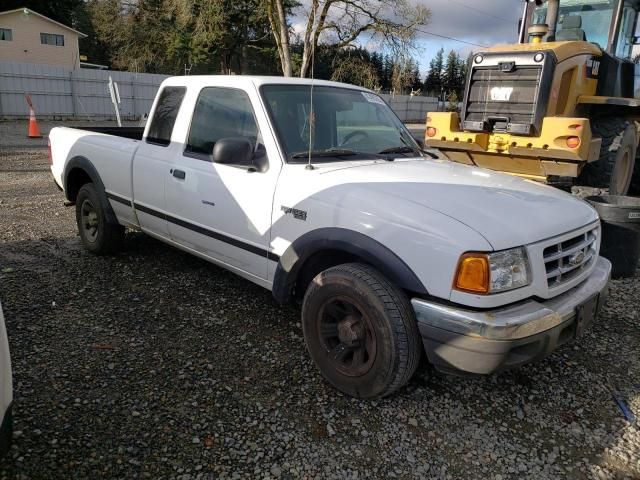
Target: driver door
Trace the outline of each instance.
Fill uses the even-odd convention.
[[[169,222],[169,231],[173,240],[254,279],[266,279],[269,255],[268,251],[273,197],[280,168],[280,162],[271,162],[266,170],[261,172],[243,165],[213,163],[211,153],[216,142],[221,138],[240,137],[250,140],[257,151],[264,151],[260,133],[249,95],[244,90],[224,87],[206,87],[200,91],[183,151],[175,159],[166,186],[167,210],[172,218]]]

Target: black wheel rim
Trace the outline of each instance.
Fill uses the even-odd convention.
[[[372,368],[376,355],[376,341],[375,332],[368,316],[362,312],[366,311],[352,299],[340,296],[330,298],[323,303],[319,311],[318,332],[320,341],[330,363],[336,370],[345,375],[355,377],[364,375]]]
[[[83,201],[81,208],[81,227],[84,233],[84,237],[91,242],[95,242],[98,235],[99,222],[98,218],[98,214],[92,203],[88,199]]]

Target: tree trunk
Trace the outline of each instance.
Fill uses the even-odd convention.
[[[320,13],[318,20],[316,21],[317,12],[319,7],[319,0],[312,0],[311,11],[308,19],[303,42],[303,55],[300,74],[301,79],[308,76],[311,64],[314,60],[314,54],[318,44],[318,39],[320,34],[325,27],[327,16],[330,9],[335,0],[325,0],[324,4]]]
[[[315,26],[315,21],[319,0],[312,0],[312,3],[309,16],[307,20],[307,23],[303,40],[303,53],[300,72],[300,77],[305,78],[308,72],[311,58],[313,56],[312,33]]]
[[[267,13],[280,58],[283,75],[286,77],[291,77],[293,73],[292,68],[291,56],[288,27],[284,9],[283,0],[267,0]]]

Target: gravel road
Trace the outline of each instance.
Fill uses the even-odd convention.
[[[15,386],[15,445],[0,466],[0,479],[59,478],[213,478],[363,479],[368,478],[517,479],[589,479],[640,478],[640,430],[626,421],[610,393],[616,389],[640,417],[640,270],[635,279],[613,282],[611,299],[598,322],[581,341],[566,345],[542,363],[488,378],[456,378],[437,375],[423,367],[407,388],[390,398],[376,402],[357,401],[339,394],[323,381],[306,355],[297,306],[278,307],[267,291],[218,268],[136,233],[128,233],[123,253],[99,258],[81,249],[71,208],[62,206],[62,196],[51,180],[45,148],[3,147],[0,138],[0,291],[13,355]]]

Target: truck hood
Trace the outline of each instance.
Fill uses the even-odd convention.
[[[409,160],[383,161],[325,165],[320,168],[320,175],[331,184],[350,183],[359,184],[369,192],[372,199],[389,198],[390,204],[397,205],[399,200],[431,209],[450,217],[468,226],[483,236],[496,251],[532,243],[559,235],[584,226],[597,220],[597,213],[588,203],[567,193],[546,185],[509,175],[443,160]]]

